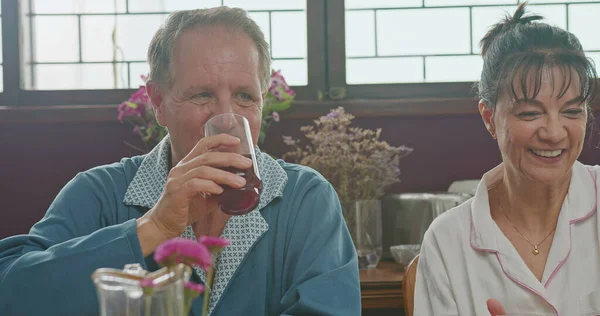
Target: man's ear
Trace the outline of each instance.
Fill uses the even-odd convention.
[[[493,119],[493,111],[485,100],[481,99],[483,100],[480,100],[478,105],[479,111],[485,126],[489,133],[491,134],[492,138],[496,139],[496,135],[495,126]]]
[[[150,100],[151,105],[157,120],[160,126],[166,127],[165,111],[164,96],[164,90],[157,84],[151,80],[146,83],[146,91]]]

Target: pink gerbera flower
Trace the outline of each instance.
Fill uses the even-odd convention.
[[[179,263],[191,264],[195,264],[206,270],[206,269],[212,265],[212,258],[211,254],[205,245],[191,240],[180,238],[174,238],[163,243],[157,248],[154,254],[154,258],[156,262],[164,266],[167,266]]]

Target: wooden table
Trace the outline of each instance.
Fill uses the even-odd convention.
[[[381,261],[375,269],[360,270],[361,292],[361,299],[363,311],[363,315],[372,314],[382,315],[387,314],[403,315],[404,305],[403,298],[402,281],[404,272],[402,267],[397,263],[390,261]],[[385,314],[383,310],[386,310]]]

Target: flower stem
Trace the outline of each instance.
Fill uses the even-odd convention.
[[[123,141],[123,143],[135,150],[139,151],[141,153],[147,153],[148,151],[149,150],[145,150],[129,143],[125,141]]]
[[[203,304],[202,315],[204,316],[208,315],[209,299],[211,291],[211,287],[213,279],[214,271],[213,266],[209,267],[207,272],[206,275],[206,283],[203,300]]]
[[[150,316],[151,314],[152,296],[150,295],[145,295],[145,314],[146,316]]]

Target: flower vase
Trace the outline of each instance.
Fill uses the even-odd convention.
[[[382,253],[382,233],[381,210],[381,200],[356,200],[358,201],[347,202],[342,205],[344,216],[355,247],[357,252],[360,269],[375,268],[380,260]]]
[[[129,316],[181,316],[186,314],[184,303],[184,283],[189,280],[191,273],[191,268],[183,264],[168,268],[166,267],[152,273],[143,270],[139,264],[127,265],[124,270],[110,269],[99,269],[95,271],[92,277],[97,290],[100,312],[100,316],[124,315]],[[152,279],[153,285],[150,292],[140,286],[141,279]]]

